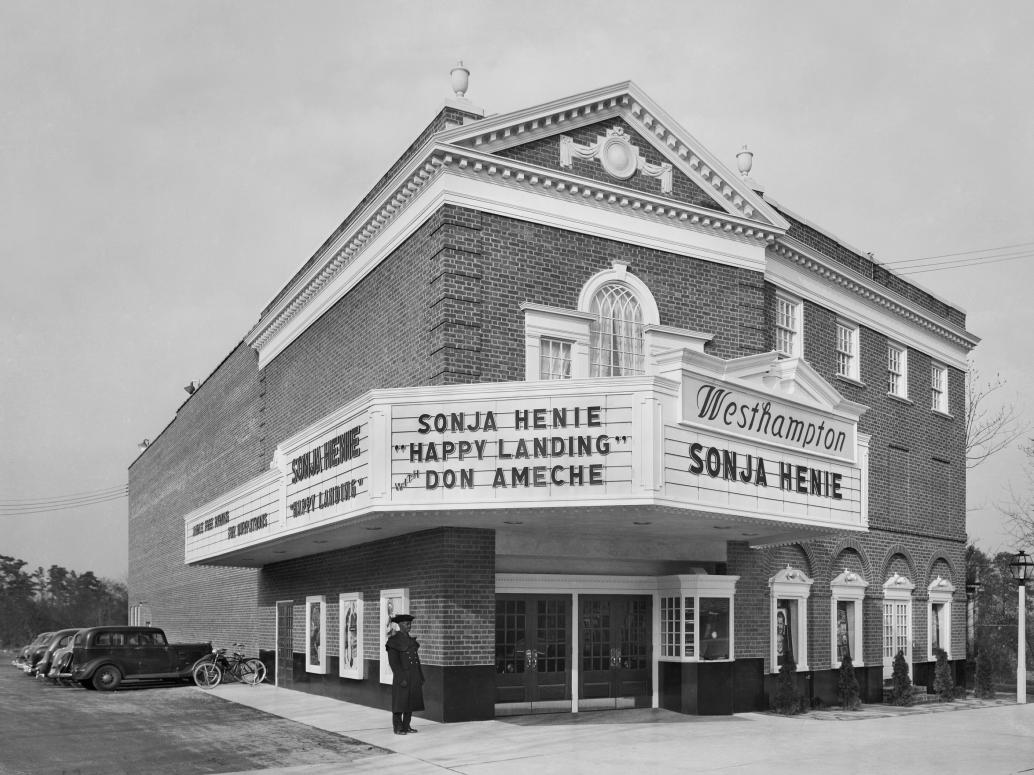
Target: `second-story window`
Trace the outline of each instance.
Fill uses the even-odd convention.
[[[837,375],[851,379],[858,379],[858,328],[848,323],[839,321],[836,325],[836,371]]]
[[[546,337],[541,337],[540,342],[540,378],[552,380],[557,379],[570,379],[572,375],[572,342]]]
[[[633,292],[623,283],[611,282],[604,285],[594,294],[589,311],[595,316],[590,323],[590,376],[616,376],[639,375],[644,374],[643,339],[643,329],[644,323],[641,305]]]
[[[931,410],[938,411],[944,413],[948,413],[947,396],[947,369],[939,364],[933,363],[931,366]]]
[[[775,350],[786,357],[796,357],[801,355],[801,338],[802,306],[800,301],[791,297],[777,293],[776,303]]]
[[[888,343],[887,357],[888,361],[888,393],[901,398],[907,398],[907,352],[905,348],[892,343]]]

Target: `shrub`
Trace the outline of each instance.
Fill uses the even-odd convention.
[[[980,648],[977,653],[975,670],[974,693],[977,698],[986,699],[991,699],[995,697],[994,676],[995,665],[993,655],[989,648]]]
[[[852,658],[848,655],[844,655],[839,672],[837,693],[839,702],[845,710],[856,710],[861,707],[860,688],[855,673]]]
[[[890,703],[897,706],[910,706],[914,703],[913,688],[910,678],[908,665],[902,650],[898,651],[893,663],[891,696]]]
[[[796,689],[796,664],[792,658],[787,658],[780,668],[774,702],[774,711],[784,715],[793,715],[799,713],[803,710],[804,696]]]
[[[955,696],[955,684],[950,665],[947,658],[947,652],[937,647],[934,651],[936,658],[934,686],[934,691],[939,697],[941,702],[950,702],[954,700]]]

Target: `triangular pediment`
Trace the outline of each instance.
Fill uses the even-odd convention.
[[[704,381],[709,381],[786,404],[795,404],[820,413],[832,415],[854,423],[869,409],[865,406],[847,399],[802,358],[783,358],[773,351],[727,360],[704,353],[683,349],[658,358],[660,374],[678,379],[687,374]]]
[[[789,224],[752,189],[738,173],[734,173],[630,81],[522,110],[493,116],[446,131],[437,137],[442,142],[550,170],[569,172],[592,182],[652,195],[686,206],[740,218],[782,230]]]

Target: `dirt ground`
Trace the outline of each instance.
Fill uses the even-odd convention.
[[[314,764],[340,764],[343,772],[352,760],[390,753],[383,749],[225,701],[187,684],[132,687],[128,685],[109,693],[55,685],[29,677],[11,665],[11,653],[4,653],[0,662],[0,774],[7,775],[137,775],[142,772],[181,775],[189,773],[219,773]]]

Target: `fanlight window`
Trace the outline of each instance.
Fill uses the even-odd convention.
[[[642,309],[638,299],[625,285],[618,283],[607,283],[594,294],[589,311],[595,316],[590,325],[591,376],[619,376],[644,374],[643,335],[644,322]]]

